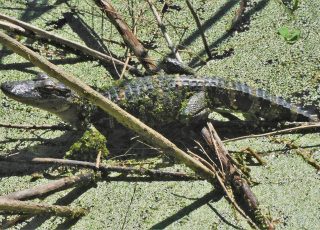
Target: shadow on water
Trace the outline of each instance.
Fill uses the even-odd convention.
[[[76,11],[72,13],[71,14],[69,21],[68,19],[68,24],[71,28],[73,32],[79,36],[79,37],[85,44],[88,47],[106,54],[119,60],[121,59],[116,54],[112,53],[104,43],[102,38],[97,34],[95,30],[86,23]],[[117,71],[114,69],[116,65],[106,63],[104,62],[100,62],[112,76],[118,76],[117,72],[120,72],[121,72],[122,68],[117,68]],[[72,6],[68,6],[70,7],[72,12]]]
[[[77,187],[76,187],[65,196],[61,198],[58,199],[55,203],[55,205],[69,205],[83,194],[95,186],[95,184],[94,183],[83,186]],[[50,219],[50,216],[46,215],[42,215],[44,216],[37,216],[35,217],[22,228],[20,229],[36,229],[41,226],[44,222]],[[58,229],[68,229],[73,225],[77,223],[80,219],[81,218],[65,218],[65,221],[60,224],[55,228]]]
[[[105,45],[102,39],[97,32],[86,23],[77,12],[78,11],[73,11],[71,6],[69,6],[71,10],[71,12],[67,12],[66,14],[70,14],[69,21],[68,19],[68,24],[71,28],[74,33],[78,35],[81,40],[89,47],[98,51],[106,53],[108,52],[108,48]]]
[[[229,1],[219,8],[219,10],[213,14],[210,18],[203,23],[202,22],[202,27],[201,27],[204,32],[209,29],[219,20],[234,6],[239,2],[236,0],[231,0]],[[186,47],[191,45],[195,40],[201,36],[201,34],[199,30],[198,29],[192,33],[179,44],[179,46]],[[188,20],[192,20],[194,19],[190,19]]]
[[[244,14],[243,18],[248,18],[252,17],[253,14],[260,11],[266,7],[270,0],[261,0],[261,1],[257,3],[254,7]],[[217,47],[218,46],[224,41],[228,39],[229,37],[233,36],[234,33],[231,29],[231,31],[227,31],[219,38],[215,41],[210,44],[209,47],[210,50]],[[192,67],[195,67],[200,65],[204,63],[203,62],[199,62],[199,58],[197,57],[201,57],[206,54],[206,52],[203,48],[198,54],[196,54],[194,58],[190,61],[188,65]],[[210,21],[211,21],[211,19],[207,20]],[[203,24],[205,25],[207,22]],[[231,8],[233,6],[232,4]],[[219,12],[221,11],[220,9]],[[208,26],[207,29],[209,28]]]
[[[48,164],[43,165],[33,164],[25,162],[20,162],[17,160],[30,160],[35,157],[43,157],[62,158],[65,153],[76,140],[81,137],[81,132],[69,131],[59,137],[52,139],[30,138],[25,138],[25,140],[18,139],[14,139],[13,142],[17,144],[11,149],[7,155],[2,154],[0,162],[0,173],[1,177],[17,175],[29,175],[35,172],[45,170],[53,166]],[[15,150],[19,149],[19,145],[24,144],[25,146],[26,142],[28,146],[21,150]],[[41,142],[38,144],[32,145],[36,139]],[[7,141],[10,141],[10,139],[1,141],[0,145]]]
[[[35,76],[39,72],[28,68],[31,68],[35,66],[30,62],[25,62],[23,63],[14,63],[4,64],[0,63],[0,71],[12,70],[13,69],[23,72],[32,74]],[[50,60],[50,62],[56,65],[75,64],[83,62],[87,62],[88,60],[81,57],[77,57],[75,58],[68,58],[60,59]]]
[[[226,224],[236,229],[241,229],[228,221],[215,209],[214,209],[210,203],[211,202],[216,202],[221,199],[224,195],[220,192],[222,191],[215,190],[213,191],[208,193],[202,197],[194,201],[194,202],[178,211],[178,212],[170,216],[158,223],[152,226],[150,229],[163,229],[169,226],[175,222],[190,214],[192,212],[196,210],[204,205],[208,205],[219,218]]]
[[[22,7],[20,8],[16,7],[10,8],[12,7],[0,7],[0,9],[15,10],[23,11],[19,19],[25,22],[29,22],[35,19],[40,17],[44,14],[50,11],[55,8],[61,4],[65,3],[68,0],[58,0],[53,4],[48,4],[48,0],[43,0],[41,1],[30,1],[30,3],[26,3],[26,7]],[[13,52],[4,47],[0,50],[0,64],[4,57],[9,55]]]

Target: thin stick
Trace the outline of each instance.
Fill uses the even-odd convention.
[[[60,130],[62,131],[67,130],[71,130],[73,129],[69,126],[65,125],[35,125],[17,124],[12,124],[0,123],[0,127],[7,128],[21,129],[32,130]]]
[[[190,176],[182,172],[167,172],[160,170],[154,170],[150,169],[138,168],[118,166],[109,166],[105,164],[99,164],[99,168],[96,167],[96,163],[83,161],[65,159],[51,158],[33,158],[30,160],[20,160],[7,158],[1,159],[0,157],[0,161],[28,162],[39,164],[55,164],[71,166],[90,168],[96,170],[107,173],[112,172],[117,172],[125,174],[129,174],[148,175],[154,177],[161,177],[174,179],[197,180],[197,177]]]
[[[32,35],[31,37],[36,35],[37,38],[43,39],[47,41],[52,41],[62,45],[68,47],[73,50],[79,51],[85,54],[107,63],[116,63],[116,64],[124,67],[125,63],[117,59],[100,52],[95,50],[88,47],[72,41],[64,39],[63,37],[54,34],[41,29],[28,23],[19,20],[12,17],[7,16],[1,13],[0,14],[0,19],[2,19],[10,22],[21,27],[25,30],[27,30],[26,33],[22,33],[26,36],[28,36]],[[130,65],[127,65],[128,70],[129,70],[136,74],[141,75],[140,71],[138,70],[134,67]],[[34,33],[27,32],[30,31]],[[4,28],[5,29],[9,27]]]
[[[187,5],[195,21],[199,31],[201,35],[201,36],[204,46],[205,49],[209,59],[212,59],[212,56],[207,42],[206,39],[204,32],[201,25],[200,21],[196,12],[195,12],[191,3],[189,0],[186,0]]]
[[[123,79],[124,73],[125,75],[126,67],[128,64],[131,58],[131,56],[129,52],[126,58],[125,63],[125,64],[121,72],[119,79]]]
[[[74,218],[82,216],[86,214],[87,212],[88,211],[82,208],[72,208],[67,206],[53,205],[46,204],[26,201],[21,201],[1,198],[0,201],[0,210],[5,211],[7,211],[13,214],[19,214],[24,213],[36,215],[41,215],[46,214],[65,217]]]
[[[98,154],[97,154],[95,166],[98,170],[99,169],[101,161],[101,156],[102,152],[103,151],[99,150]]]
[[[228,190],[225,185],[226,183],[227,185],[226,179],[224,175],[233,173],[233,169],[232,166],[230,172],[221,171],[223,170],[221,168],[219,171],[219,169],[215,167],[214,171],[218,182],[221,187],[226,195],[229,201],[240,214],[247,220],[249,224],[257,228],[256,224],[251,220],[239,206],[236,201],[235,201],[233,192]],[[210,146],[214,146],[217,155],[219,155],[224,154],[222,149],[220,149],[218,141],[215,139],[214,134],[207,129],[202,129],[202,133],[205,139]]]
[[[6,195],[0,196],[0,199],[4,199],[21,200],[31,199],[36,197],[40,197],[45,195],[64,190],[73,186],[77,186],[89,183],[95,180],[95,175],[92,173],[88,173],[86,174],[85,174],[63,178],[46,184],[37,186],[32,188],[19,191],[11,193]]]
[[[240,151],[243,152],[244,152],[244,153],[253,157],[262,165],[266,165],[266,161],[262,159],[262,157],[251,148],[249,147],[246,148]]]
[[[233,29],[241,22],[242,16],[244,12],[247,5],[247,1],[249,0],[240,0],[240,5],[238,9],[237,9],[234,17],[231,22],[230,27],[229,26],[228,30],[232,30]]]
[[[146,0],[148,3],[157,21],[159,27],[167,43],[169,48],[170,48],[172,52],[175,56],[178,61],[182,63],[183,62],[179,53],[175,46],[171,40],[171,39],[166,30],[165,26],[162,21],[161,18],[158,13],[156,8],[155,7],[151,2],[150,0]]]
[[[319,128],[320,128],[320,124],[318,122],[317,124],[305,125],[303,125],[296,127],[284,129],[270,132],[261,134],[250,135],[244,136],[239,137],[225,140],[222,142],[226,143],[230,142],[235,141],[252,138],[262,137],[266,136],[277,135],[288,133],[290,133],[294,131],[306,129]]]
[[[13,32],[22,34],[26,35],[27,33],[27,31],[23,28],[12,23],[11,23],[4,21],[1,20],[0,23],[0,29],[3,29],[4,30]]]
[[[126,69],[125,67],[129,62],[131,58],[131,54],[128,47],[127,47],[125,52],[127,57],[126,56],[125,64],[124,68],[123,68],[121,73],[119,79],[122,79],[124,75]],[[136,35],[136,32],[137,26],[133,16],[133,12],[132,14],[133,26],[133,34]]]
[[[198,161],[194,159],[166,138],[148,126],[132,115],[125,111],[117,105],[69,73],[65,72],[62,68],[52,64],[43,57],[36,53],[2,32],[0,32],[0,42],[18,54],[30,61],[45,72],[50,76],[60,81],[73,90],[79,95],[83,97],[116,119],[119,123],[132,130],[150,142],[161,148],[165,153],[173,156],[198,173],[204,176],[207,180],[211,182],[215,176],[213,172]]]

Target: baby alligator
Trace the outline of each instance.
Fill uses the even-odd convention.
[[[158,127],[169,124],[172,122],[192,122],[202,119],[207,119],[210,112],[216,108],[220,107],[224,107],[228,109],[241,111],[253,115],[260,120],[271,121],[318,121],[318,116],[303,108],[290,103],[280,97],[275,96],[271,96],[265,91],[261,89],[253,89],[242,83],[227,81],[222,79],[209,77],[181,76],[167,75],[169,76],[151,76],[135,79],[118,86],[113,86],[102,92],[104,96],[116,103],[151,126]],[[85,119],[97,125],[109,127],[111,119],[103,112],[83,102],[76,94],[63,84],[55,81],[44,74],[39,74],[34,80],[6,82],[1,85],[2,91],[9,97],[26,104],[34,106],[58,115],[63,121],[67,122],[76,127],[81,127]]]

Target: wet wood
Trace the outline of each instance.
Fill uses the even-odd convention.
[[[65,217],[74,218],[85,215],[87,212],[85,209],[81,208],[72,208],[67,206],[51,205],[48,204],[25,201],[21,201],[1,198],[0,201],[0,210],[3,211],[8,212],[12,214],[21,214],[21,213],[25,214],[42,215],[46,214],[51,215]]]
[[[32,188],[19,191],[15,192],[5,195],[1,196],[0,199],[4,199],[23,200],[39,197],[63,190],[75,186],[80,186],[84,184],[87,184],[94,181],[95,177],[96,176],[92,173],[89,173],[85,174],[63,178],[46,184],[37,186]]]

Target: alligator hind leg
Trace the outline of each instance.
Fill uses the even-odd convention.
[[[191,97],[188,100],[185,106],[181,109],[179,117],[180,118],[179,120],[183,123],[189,124],[198,123],[204,121],[206,121],[210,112],[210,109],[208,108],[208,104],[206,100],[206,95],[204,91],[203,91],[196,93]]]

